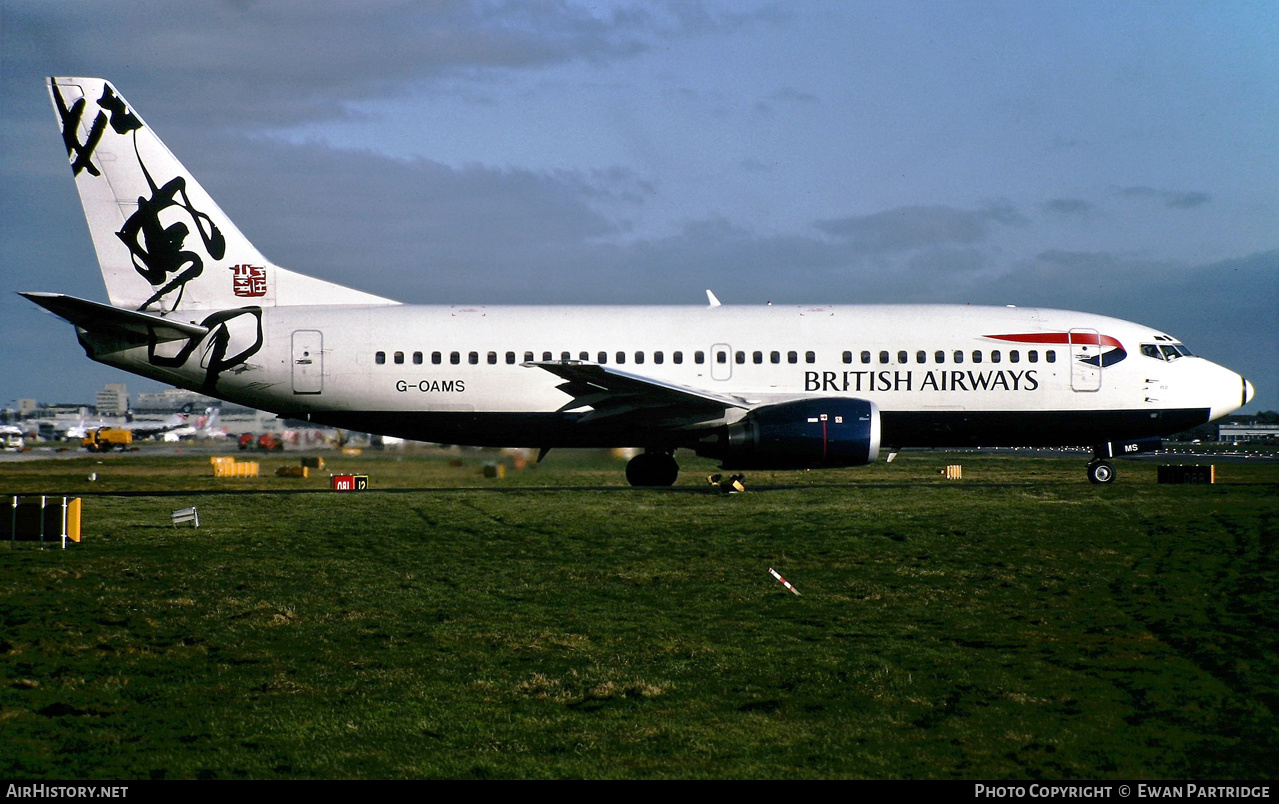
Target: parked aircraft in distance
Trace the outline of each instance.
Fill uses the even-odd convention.
[[[175,442],[186,439],[210,439],[227,438],[227,431],[217,423],[221,412],[219,407],[206,407],[203,414],[196,414],[189,404],[186,411],[177,415],[181,417],[181,423],[177,426],[163,431],[160,435],[165,442]]]
[[[1086,313],[1034,308],[924,305],[721,305],[709,291],[707,306],[550,306],[408,305],[280,268],[257,251],[113,87],[101,78],[49,78],[48,85],[111,304],[51,293],[22,294],[72,323],[89,358],[173,385],[298,419],[395,437],[463,445],[517,447],[638,447],[625,472],[633,485],[662,486],[676,482],[678,448],[716,459],[727,469],[840,467],[867,464],[885,452],[910,447],[1087,445],[1095,451],[1087,473],[1093,483],[1113,482],[1112,456],[1155,448],[1160,437],[1221,417],[1249,402],[1254,388],[1237,373],[1195,356],[1174,337],[1139,324]]]
[[[50,417],[24,419],[22,423],[25,432],[38,441],[47,439],[58,440],[83,440],[90,432],[105,428],[121,431],[129,431],[133,437],[140,439],[161,438],[167,441],[178,439],[173,436],[213,438],[226,435],[212,430],[212,423],[216,421],[221,409],[210,407],[205,410],[205,414],[192,420],[193,413],[192,406],[187,405],[184,410],[173,414],[163,419],[135,419],[131,410],[123,416],[105,416],[87,417],[82,414],[77,419]]]

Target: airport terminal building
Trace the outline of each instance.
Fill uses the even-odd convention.
[[[1261,442],[1273,442],[1279,440],[1279,425],[1273,424],[1257,424],[1223,424],[1218,427],[1218,441],[1228,443]]]

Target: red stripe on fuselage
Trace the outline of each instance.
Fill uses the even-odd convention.
[[[1046,344],[1073,344],[1096,345],[1122,348],[1122,344],[1116,339],[1111,336],[1080,332],[1066,333],[1037,333],[998,335],[987,335],[988,338],[1021,343]]]

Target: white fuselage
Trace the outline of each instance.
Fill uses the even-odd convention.
[[[230,319],[222,356],[244,359],[219,365],[207,340],[178,368],[152,366],[142,347],[98,357],[123,368],[281,414],[403,436],[460,443],[553,446],[535,417],[560,417],[573,398],[559,389],[562,379],[532,363],[564,360],[603,364],[656,381],[740,399],[744,410],[726,410],[719,423],[730,422],[748,407],[814,396],[854,397],[874,402],[885,417],[885,444],[904,446],[966,444],[1064,444],[1164,434],[1218,417],[1242,405],[1248,389],[1241,377],[1202,358],[1143,355],[1142,345],[1176,344],[1172,338],[1142,325],[1092,314],[1033,308],[923,305],[647,307],[427,306],[265,307],[258,337],[255,314]],[[569,429],[568,445],[644,446],[644,430],[581,427],[592,435],[579,440]],[[1011,423],[1005,438],[999,436],[1000,417]]]

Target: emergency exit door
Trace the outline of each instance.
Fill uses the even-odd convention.
[[[711,365],[711,379],[722,381],[730,379],[732,374],[732,350],[728,344],[718,343],[712,346],[710,355]]]
[[[294,394],[318,394],[322,392],[323,374],[322,332],[315,330],[297,330],[292,335],[292,379]]]

